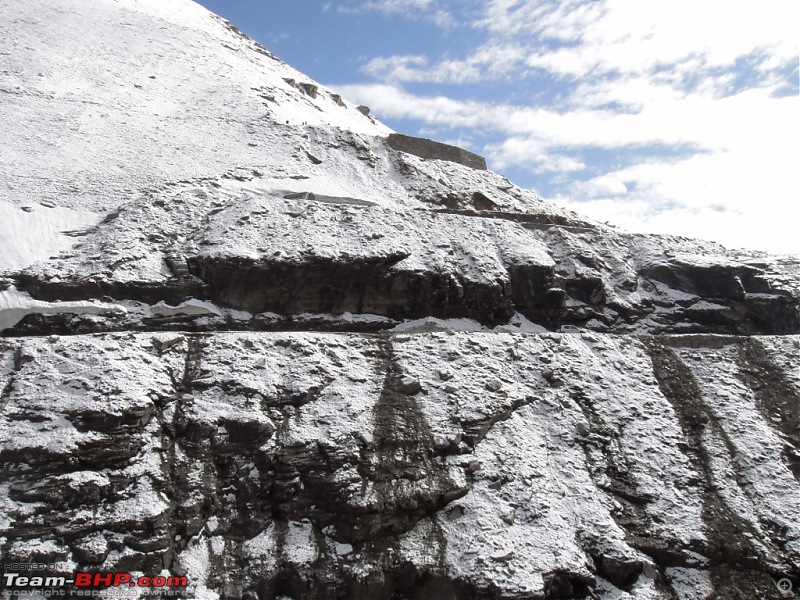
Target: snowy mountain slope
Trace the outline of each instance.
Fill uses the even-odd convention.
[[[228,24],[188,0],[75,0],[0,2],[0,125],[9,133],[0,152],[0,555],[1,564],[41,562],[68,578],[79,570],[187,576],[186,598],[624,599],[784,598],[775,583],[783,577],[800,587],[800,259],[732,251],[712,243],[665,236],[629,235],[554,206],[451,150],[411,137],[401,151],[388,140],[390,129],[284,63]]]
[[[188,0],[118,2],[64,0],[57,2],[2,2],[0,90],[4,91],[0,120],[7,135],[0,172],[5,190],[0,204],[8,222],[38,233],[54,222],[71,227],[89,211],[96,212],[96,223],[124,202],[139,202],[142,193],[177,181],[215,179],[235,169],[242,173],[261,172],[292,190],[292,178],[310,178],[303,191],[406,202],[409,198],[393,165],[385,162],[376,170],[372,153],[375,135],[385,137],[390,130],[325,88],[297,72],[214,15]],[[13,213],[9,205],[29,206],[46,224]],[[356,162],[337,150],[345,145],[367,154]],[[75,211],[73,218],[37,208],[40,204]],[[23,260],[3,257],[0,268],[19,267]],[[64,244],[52,244],[53,253]],[[38,251],[30,259],[43,258]]]
[[[49,301],[70,293],[70,300],[88,301],[103,295],[150,304],[199,295],[231,308],[297,314],[320,309],[266,300],[238,302],[216,288],[242,270],[227,259],[244,255],[263,271],[295,271],[285,278],[291,287],[308,272],[340,273],[372,255],[371,247],[384,247],[397,263],[390,273],[376,272],[378,292],[369,310],[353,301],[325,307],[340,312],[375,312],[384,317],[420,316],[429,310],[437,317],[469,317],[495,324],[517,312],[550,327],[572,322],[601,331],[664,331],[686,321],[685,331],[799,332],[800,316],[791,298],[800,294],[797,271],[781,269],[771,281],[763,269],[747,266],[712,244],[691,242],[690,256],[678,263],[668,255],[679,241],[623,235],[544,202],[497,175],[444,160],[428,160],[394,149],[386,142],[389,129],[288,66],[212,14],[188,1],[97,3],[6,3],[3,84],[8,93],[0,107],[6,130],[13,132],[0,169],[8,191],[0,201],[4,219],[0,230],[10,249],[0,257],[0,273],[14,278],[28,268],[17,287]],[[448,297],[421,299],[405,275],[421,272],[443,274],[439,283],[454,287]],[[722,255],[719,260],[702,258],[703,265],[724,265],[726,282],[698,294],[691,280],[706,277],[696,265],[700,254]],[[351,217],[375,223],[369,240],[336,217],[345,204]],[[211,280],[188,286],[175,285],[168,263],[188,261],[181,273]],[[355,236],[342,266],[320,267],[320,259],[331,261],[330,249]],[[286,213],[304,234],[287,239]],[[521,263],[516,259],[522,247],[539,248]],[[409,225],[399,233],[384,226],[399,219]],[[413,310],[401,306],[411,301],[434,306]],[[403,288],[406,300],[381,297]],[[223,244],[226,258],[205,246]],[[440,241],[432,233],[462,232]],[[492,230],[490,246],[476,244]],[[157,297],[166,282],[172,293]],[[60,291],[47,291],[53,281]]]
[[[2,2],[3,92],[2,117],[11,145],[4,148],[3,176],[13,203],[31,201],[23,194],[34,186],[41,199],[100,208],[113,207],[128,194],[160,182],[216,176],[233,166],[253,166],[283,157],[270,149],[284,138],[273,124],[284,123],[334,126],[369,135],[385,135],[390,130],[358,113],[352,105],[339,106],[323,88],[313,99],[284,80],[304,81],[308,79],[226,26],[223,22],[189,0],[109,2],[60,1],[56,2]]]

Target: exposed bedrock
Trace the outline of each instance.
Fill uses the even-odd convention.
[[[723,487],[716,484],[721,473],[715,471],[714,464],[719,458],[715,456],[714,439],[722,443],[734,464],[746,463],[737,454],[742,451],[715,417],[715,407],[704,398],[703,392],[691,369],[675,351],[653,340],[650,344],[655,374],[662,392],[674,407],[686,441],[686,450],[698,469],[698,483],[703,492],[703,518],[707,535],[699,551],[709,558],[710,573],[714,589],[720,597],[742,600],[758,596],[763,588],[767,588],[784,573],[797,572],[800,567],[800,554],[792,551],[785,562],[778,558],[787,541],[766,518],[760,516],[755,523],[745,517],[736,508],[737,499]],[[740,372],[746,372],[751,368],[746,356],[754,341],[746,340],[736,343],[738,353],[743,354],[737,362]],[[732,470],[731,475],[738,481],[746,481],[747,476],[741,468]],[[785,400],[797,402],[797,389],[792,389]],[[751,488],[743,487],[746,497],[759,493]],[[756,395],[762,386],[756,383],[751,389]],[[763,351],[758,362],[769,362]],[[766,533],[766,540],[761,536],[760,532]],[[787,464],[791,471],[794,466]]]
[[[208,329],[264,329],[264,319],[252,318],[264,312],[287,320],[302,315],[373,315],[389,321],[371,320],[373,331],[404,320],[428,317],[473,319],[488,327],[506,323],[516,312],[552,330],[567,323],[602,332],[776,334],[800,332],[800,290],[793,264],[784,271],[741,263],[725,256],[689,254],[693,245],[685,241],[681,260],[664,258],[669,240],[550,225],[537,229],[503,214],[468,214],[334,204],[306,199],[289,200],[267,194],[227,203],[212,186],[199,199],[195,187],[186,201],[136,203],[119,210],[116,217],[91,231],[72,254],[36,266],[14,276],[13,283],[36,301],[129,301],[152,306],[161,302],[174,306],[191,299],[212,301],[221,309],[248,311],[250,320],[221,314],[203,326]],[[130,329],[190,327],[202,314],[118,316],[90,322],[52,310],[46,315],[34,312],[3,334],[64,333]]]
[[[659,263],[646,265],[639,271],[642,277],[660,282],[677,291],[703,298],[707,302],[717,303],[728,308],[728,311],[708,311],[706,307],[687,306],[687,313],[696,318],[707,321],[710,327],[728,327],[731,332],[744,334],[759,333],[775,334],[796,333],[800,328],[800,312],[797,299],[788,290],[774,289],[762,270],[748,265],[709,260],[693,262],[675,259]]]
[[[708,298],[744,299],[747,293],[772,293],[769,282],[761,276],[760,270],[743,264],[735,265],[709,261],[705,263],[691,263],[677,259],[673,259],[661,263],[648,265],[641,269],[642,275],[661,281],[674,289]]]
[[[486,169],[482,157],[452,146],[394,133],[361,107],[294,70],[231,25],[189,0],[0,0],[3,126],[0,268],[0,564],[5,574],[73,577],[79,571],[187,578],[173,598],[212,600],[779,600],[781,578],[800,590],[800,263],[796,257],[726,249],[712,242],[662,235],[628,234],[560,207]]]
[[[516,310],[551,322],[551,316],[563,307],[564,291],[553,287],[553,270],[546,266],[512,266],[506,275],[509,279],[495,281],[473,280],[457,271],[406,270],[401,267],[393,268],[404,256],[385,259],[340,261],[320,259],[297,263],[204,257],[190,258],[191,271],[210,287],[209,298],[222,305],[257,313],[270,311],[282,314],[320,313],[339,314],[346,312],[380,315],[398,320],[417,319],[430,316],[442,318],[469,318],[490,326],[506,323]]]
[[[165,302],[169,304],[177,304],[188,298],[202,298],[208,296],[208,288],[199,280],[191,277],[175,278],[166,281],[146,280],[118,281],[111,277],[79,277],[54,281],[47,278],[43,279],[27,273],[22,273],[16,278],[17,287],[37,299],[50,302],[63,301],[75,301],[89,299],[103,299],[132,300],[150,304]]]
[[[486,170],[486,162],[483,157],[458,147],[423,138],[414,137],[402,134],[392,133],[387,137],[387,144],[395,150],[409,153],[425,159],[435,159],[453,162],[478,170]]]
[[[220,333],[161,333],[6,339],[0,345],[2,512],[0,558],[4,561],[64,562],[77,568],[185,575],[191,585],[186,597],[267,598],[500,598],[704,598],[712,593],[725,598],[780,597],[774,581],[800,573],[800,498],[796,468],[800,376],[791,362],[800,350],[800,337],[671,336],[638,338],[597,334],[434,333],[430,334]]]

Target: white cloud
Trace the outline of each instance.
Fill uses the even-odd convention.
[[[451,27],[454,23],[453,17],[450,11],[441,8],[439,3],[432,0],[367,0],[359,2],[355,5],[344,5],[337,8],[338,12],[346,14],[356,14],[364,12],[379,12],[391,16],[398,16],[411,19],[423,18],[432,22],[436,25],[445,29]]]
[[[372,59],[361,68],[363,72],[383,81],[392,82],[425,82],[448,83],[464,83],[478,81],[481,77],[481,72],[473,65],[469,65],[459,61],[441,61],[431,68],[426,57],[419,55],[397,55],[389,57],[377,57]]]
[[[473,24],[493,35],[506,39],[510,36],[528,39],[532,50],[530,62],[567,75],[589,75],[587,70],[598,66],[603,72],[646,73],[658,65],[677,65],[687,57],[700,56],[705,67],[730,65],[737,57],[761,50],[768,56],[797,61],[797,24],[800,17],[800,5],[794,0],[770,0],[760,3],[719,0],[673,0],[669,2],[643,2],[639,0],[615,0],[593,1],[575,0],[524,2],[493,0],[488,2],[484,17]],[[552,41],[568,45],[554,52]]]
[[[376,11],[391,14],[395,13],[404,14],[408,14],[414,11],[425,10],[433,4],[433,0],[370,0],[359,3],[358,9],[364,11]]]
[[[523,139],[539,141],[536,151],[546,147],[574,147],[587,146],[610,149],[634,145],[662,144],[667,145],[700,145],[707,148],[722,147],[741,125],[743,119],[750,119],[748,110],[753,102],[761,101],[788,106],[792,100],[769,98],[769,90],[757,90],[726,98],[720,101],[696,95],[676,103],[672,101],[674,93],[668,88],[638,90],[634,87],[625,99],[640,102],[646,97],[649,101],[637,112],[617,112],[605,108],[579,107],[567,112],[561,112],[548,108],[523,106],[451,99],[445,96],[417,96],[395,85],[378,84],[340,85],[339,90],[356,101],[370,105],[379,116],[419,120],[425,123],[451,127],[479,127],[509,136],[507,147],[511,149]],[[601,89],[587,104],[604,103],[613,98],[609,95],[604,96]],[[522,164],[506,156],[503,165]]]
[[[370,106],[379,118],[415,119],[425,124],[452,127],[477,127],[483,123],[491,123],[491,127],[496,125],[490,115],[485,114],[487,106],[481,102],[456,100],[443,96],[425,97],[412,94],[395,85],[381,84],[353,84],[349,85],[333,85],[339,92],[353,101]]]
[[[388,57],[376,57],[372,59],[363,66],[361,71],[378,79],[386,81],[420,81],[425,73],[425,68],[428,64],[428,59],[422,55],[395,55]]]
[[[727,132],[711,132],[717,139],[718,146],[714,151],[694,155],[674,162],[656,161],[632,165],[568,187],[558,199],[573,208],[602,220],[610,220],[633,230],[675,233],[712,239],[733,247],[745,246],[783,252],[800,252],[797,234],[800,229],[800,183],[797,176],[800,152],[796,137],[800,127],[796,101],[791,99],[774,99],[770,111],[754,116],[745,124],[732,119]],[[630,188],[623,195],[608,185],[616,180]],[[720,123],[734,114],[732,109],[720,117]],[[745,103],[755,99],[742,97],[738,102]]]
[[[486,2],[484,15],[472,24],[477,28],[483,28],[493,34],[505,37],[522,35],[529,36],[533,39],[546,39],[567,42],[580,39],[587,26],[597,22],[603,11],[603,2],[585,2],[581,0],[564,0],[560,2],[546,1],[522,2],[518,0],[491,0]]]
[[[451,11],[467,6],[457,18],[463,21],[469,16],[478,40],[459,57],[435,58],[421,54],[374,58],[363,70],[382,83],[342,87],[345,94],[372,107],[379,117],[408,119],[439,128],[467,129],[495,168],[522,167],[544,179],[562,201],[584,212],[600,212],[633,229],[669,231],[720,239],[731,245],[745,245],[800,252],[800,187],[796,165],[800,163],[800,103],[797,92],[799,3],[794,0],[767,0],[763,3],[683,0],[661,3],[632,0],[488,0],[484,3],[450,4]],[[401,86],[420,82],[467,84],[502,80],[525,82],[533,89],[556,82],[560,91],[531,98],[528,102],[482,102],[439,95],[416,95]],[[625,157],[619,165],[594,160],[606,150]],[[479,18],[471,15],[476,6],[482,7]]]
[[[796,25],[800,17],[800,5],[794,0],[768,0],[765,4],[711,0],[676,0],[660,3],[637,0],[546,0],[523,2],[508,0],[492,0],[486,3],[480,16],[473,18],[474,4],[470,2],[453,3],[448,10],[429,0],[373,0],[361,3],[358,10],[375,10],[408,18],[419,18],[444,13],[448,23],[470,21],[472,27],[487,34],[461,59],[446,57],[435,61],[417,54],[424,62],[409,63],[409,56],[378,57],[367,64],[364,71],[383,81],[408,82],[464,83],[503,78],[526,67],[544,70],[556,76],[594,80],[610,73],[625,80],[629,76],[672,77],[672,83],[677,83],[689,73],[712,75],[715,69],[731,67],[738,57],[757,56],[752,68],[771,86],[770,73],[797,63],[798,50]],[[460,10],[460,18],[453,16]]]
[[[380,81],[398,83],[428,82],[458,84],[479,82],[488,79],[498,79],[509,76],[525,57],[522,47],[512,44],[483,45],[465,59],[443,59],[433,64],[425,55],[395,55],[387,57],[376,57],[370,60],[362,67],[361,71]]]
[[[548,144],[544,139],[532,137],[509,137],[499,144],[488,145],[483,150],[494,169],[502,170],[514,165],[521,165],[527,167],[531,172],[539,174],[548,172],[562,174],[572,173],[586,169],[585,163],[577,158],[560,153]]]

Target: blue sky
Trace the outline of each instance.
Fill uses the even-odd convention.
[[[357,103],[367,104],[378,118],[397,131],[454,143],[486,156],[491,168],[548,199],[627,229],[714,239],[728,245],[800,253],[800,103],[799,71],[800,5],[796,0],[766,0],[760,3],[719,0],[355,0],[330,1],[202,0],[200,4],[228,19],[294,67]]]

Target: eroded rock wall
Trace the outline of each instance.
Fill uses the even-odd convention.
[[[553,205],[486,169],[482,158],[451,146],[395,134],[370,115],[288,66],[229,24],[187,0],[80,0],[1,2],[0,51],[7,63],[0,113],[6,137],[0,171],[7,193],[1,200],[3,247],[0,253],[0,564],[54,564],[66,580],[79,570],[187,577],[181,598],[331,600],[740,599],[784,597],[774,583],[782,577],[800,587],[800,483],[800,260],[729,249],[705,241],[624,233]]]
[[[402,134],[393,133],[388,136],[387,141],[390,147],[396,150],[412,154],[421,158],[442,160],[457,163],[478,170],[486,170],[486,162],[483,157],[458,147],[423,138],[414,137]]]
[[[596,334],[332,334],[310,333],[113,334],[3,340],[1,360],[3,505],[3,561],[67,562],[77,568],[186,575],[191,585],[187,597],[268,598],[283,594],[293,598],[582,598],[593,592],[597,598],[704,598],[713,591],[725,598],[779,597],[772,581],[800,570],[798,447],[800,372],[791,358],[800,355],[800,338],[699,336],[625,337]]]
[[[78,318],[66,323],[62,315],[43,317],[44,310],[3,328],[6,335],[57,332],[77,333],[166,327],[165,320],[153,323],[152,306],[162,301],[174,306],[188,299],[214,302],[217,318],[198,327],[216,329],[265,329],[280,321],[275,328],[286,329],[309,313],[334,319],[343,314],[370,315],[366,328],[385,329],[410,318],[468,318],[490,327],[506,324],[516,313],[551,330],[568,323],[600,332],[649,333],[791,334],[800,332],[800,268],[797,261],[764,260],[756,254],[737,254],[710,243],[675,238],[621,234],[609,229],[542,222],[551,215],[506,212],[446,211],[351,204],[331,198],[283,198],[281,190],[255,188],[261,180],[251,175],[247,191],[229,180],[178,184],[123,205],[105,222],[82,232],[72,250],[13,274],[8,281],[37,301],[115,301],[129,312],[90,321]],[[173,327],[193,327],[192,319],[173,319]]]

